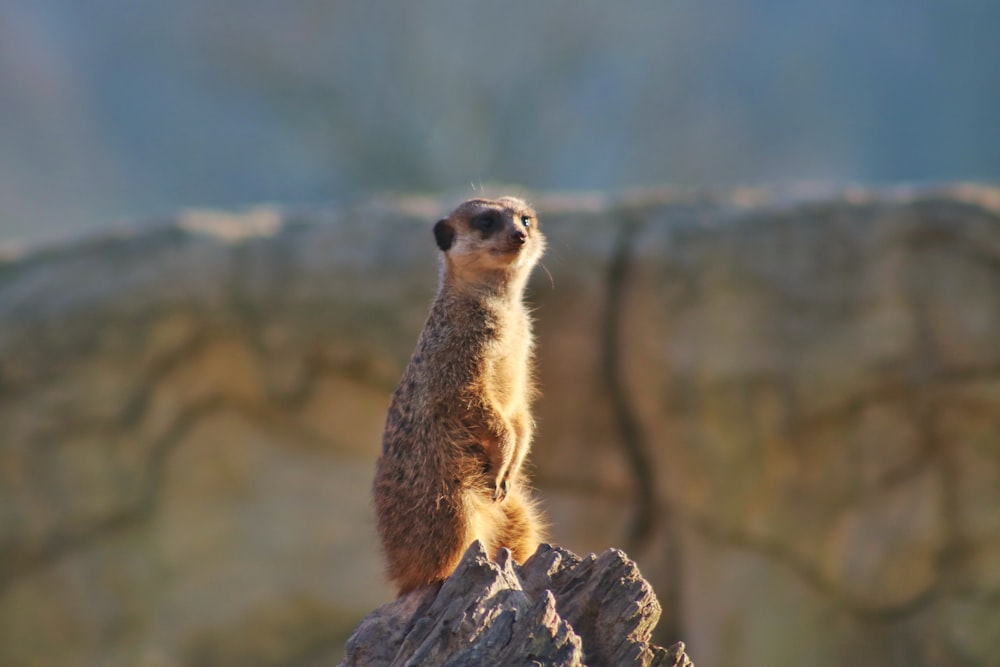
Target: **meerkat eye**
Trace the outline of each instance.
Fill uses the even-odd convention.
[[[475,228],[481,231],[486,232],[493,230],[496,226],[497,221],[494,215],[485,214],[478,217],[474,218],[472,223]]]
[[[530,228],[532,223],[531,217],[527,216],[522,216],[521,220],[525,228]]]

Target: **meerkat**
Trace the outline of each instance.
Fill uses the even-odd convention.
[[[533,345],[531,318],[522,298],[528,277],[544,251],[545,241],[534,210],[518,198],[493,199],[471,199],[433,226],[433,235],[442,254],[438,291],[407,367],[390,403],[373,489],[375,510],[389,577],[400,594],[448,578],[473,540],[479,540],[493,559],[504,546],[522,563],[538,549],[543,526],[522,473],[535,428],[530,409],[535,393],[531,370]]]

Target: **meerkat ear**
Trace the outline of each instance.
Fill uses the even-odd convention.
[[[455,230],[447,221],[447,219],[442,219],[435,224],[433,230],[436,242],[439,248],[443,251],[447,251],[453,244],[455,236]]]

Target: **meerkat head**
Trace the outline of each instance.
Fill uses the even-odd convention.
[[[447,217],[437,222],[434,227],[435,241],[444,254],[444,267],[446,278],[476,284],[506,281],[516,277],[526,278],[544,251],[545,239],[539,228],[536,212],[524,201],[510,196],[495,200],[471,199],[461,204]]]

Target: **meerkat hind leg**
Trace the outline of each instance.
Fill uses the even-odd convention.
[[[501,526],[498,537],[498,547],[505,547],[511,550],[515,561],[522,564],[535,553],[542,539],[543,533],[543,526],[533,502],[522,488],[515,486],[501,505],[505,515],[505,519]]]
[[[475,515],[455,507],[455,511],[439,513],[430,521],[411,526],[412,533],[402,532],[395,534],[386,542],[390,578],[397,584],[400,594],[448,578],[457,566],[469,545],[478,537],[479,527]]]

